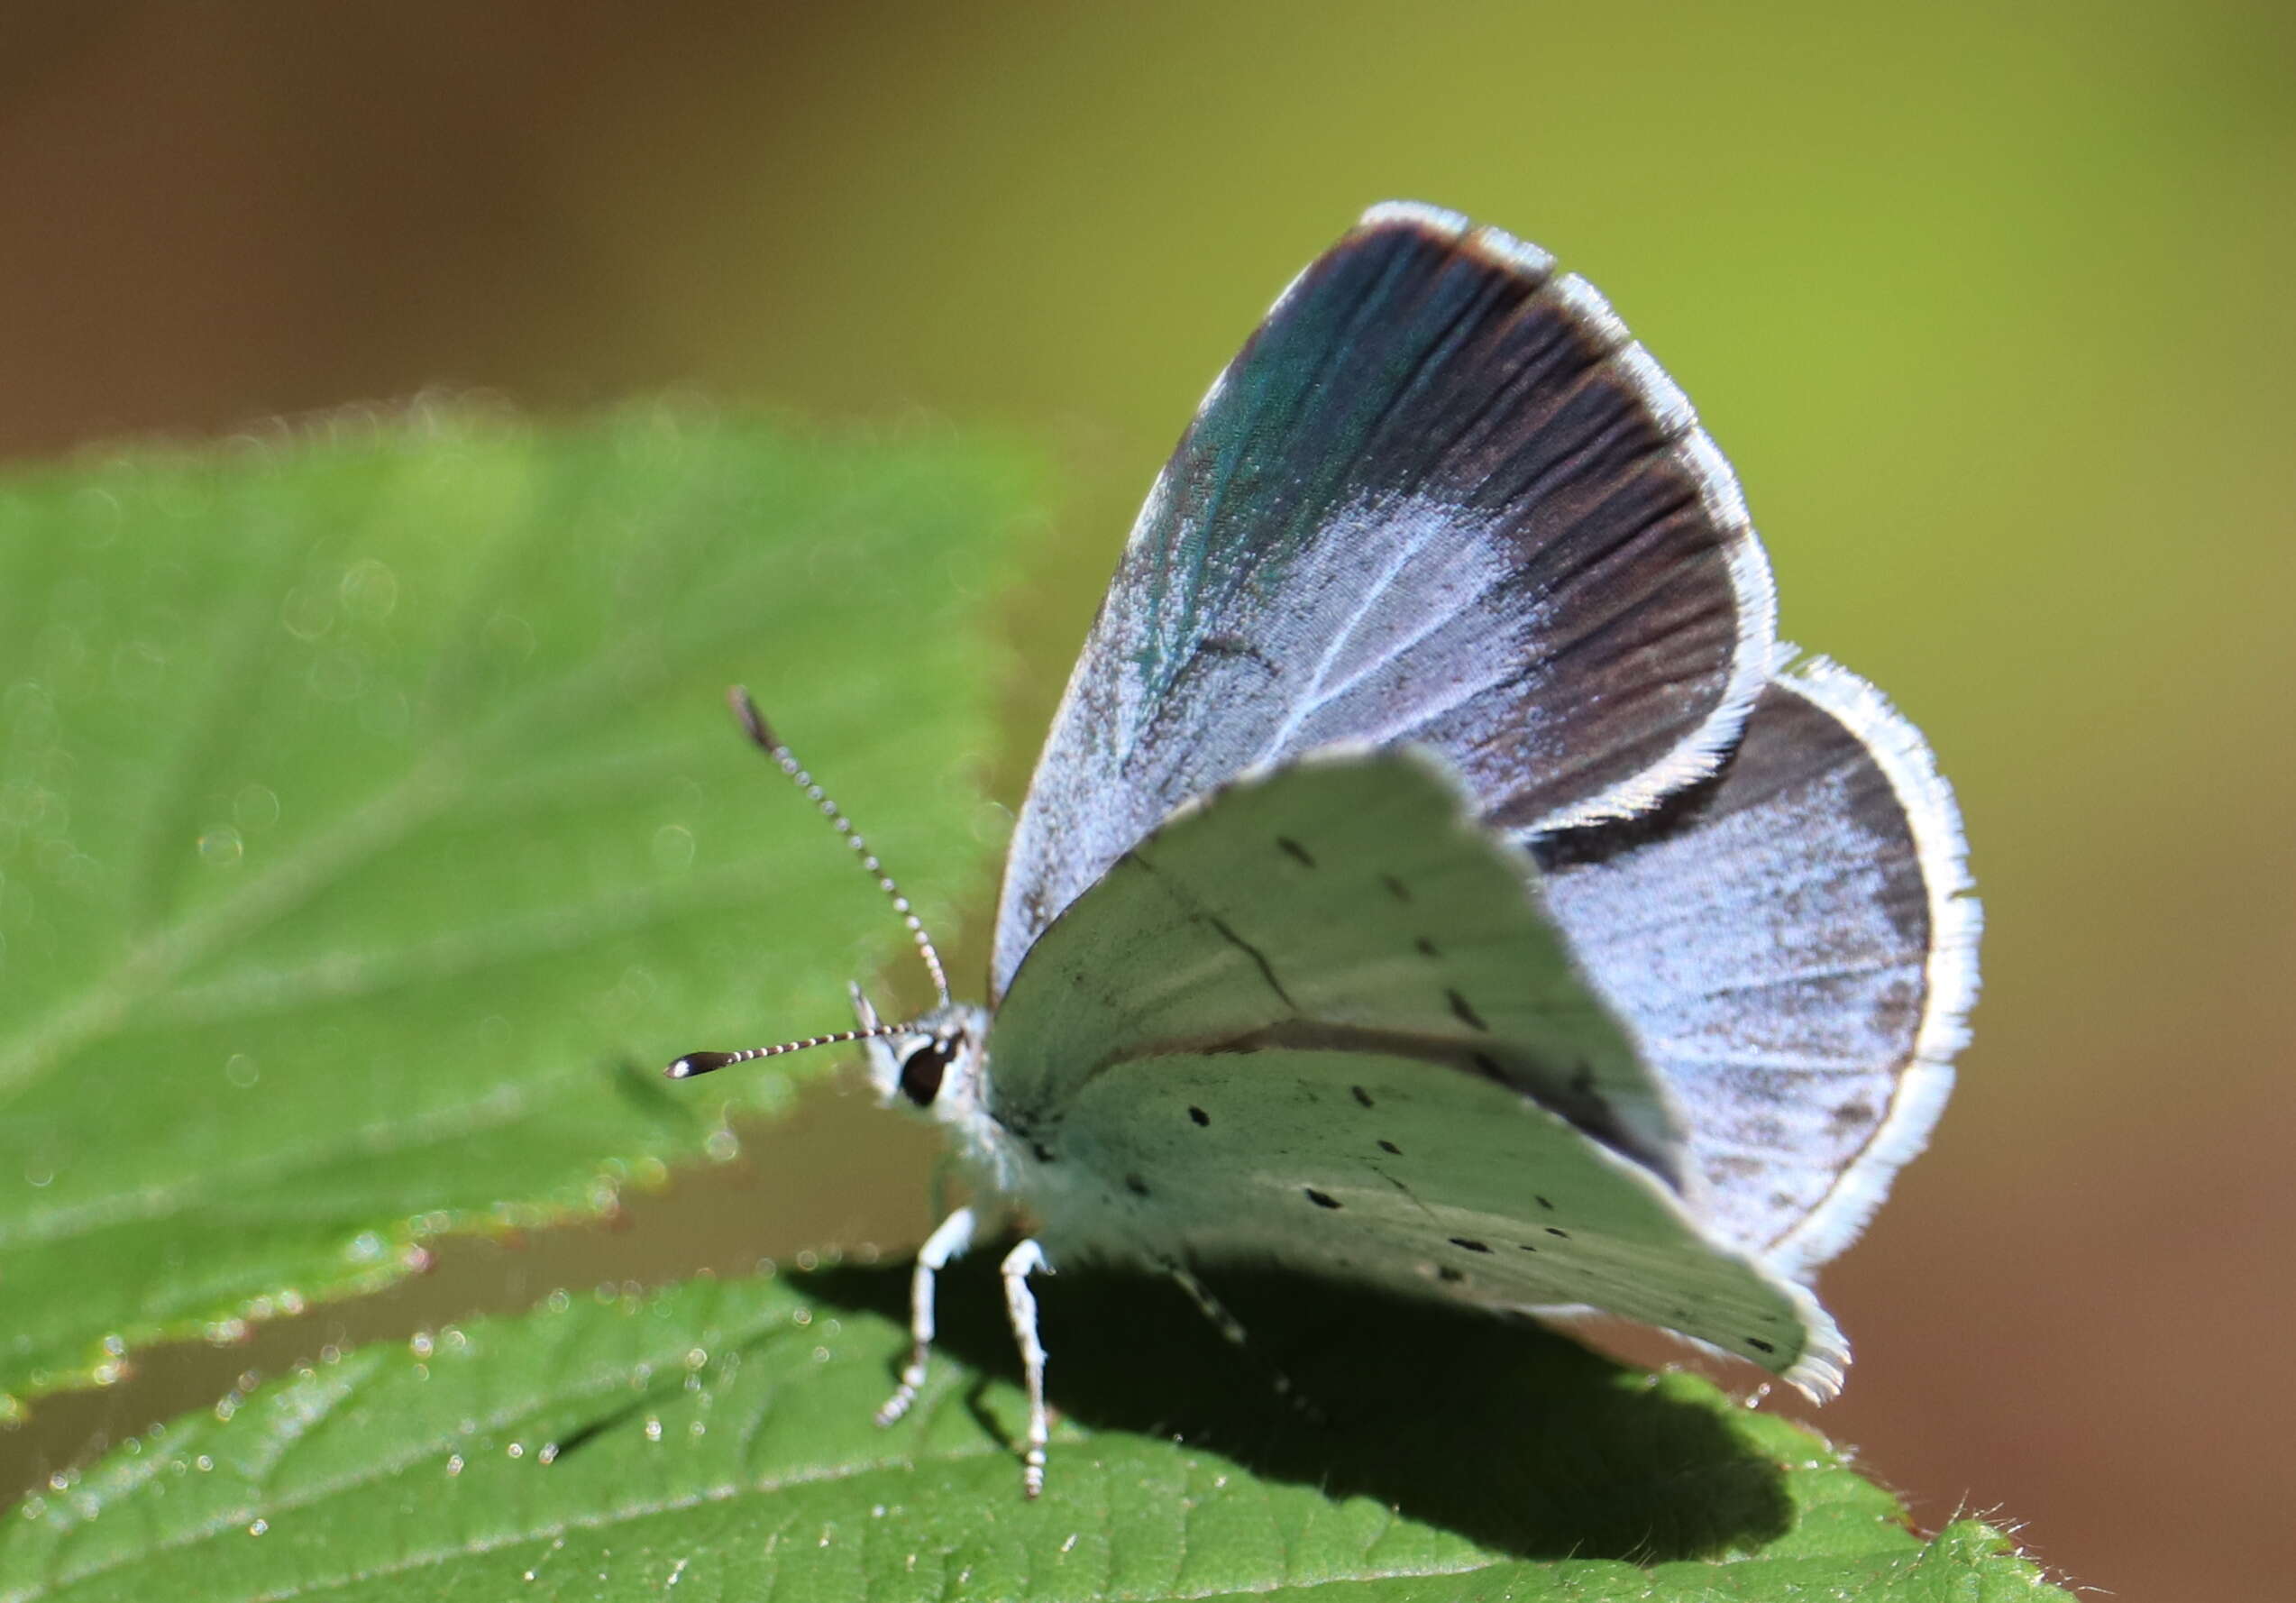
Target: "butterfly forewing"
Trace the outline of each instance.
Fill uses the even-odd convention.
[[[1194,1051],[1221,1058],[1247,1086],[1265,1049],[1416,1058],[1432,1102],[1442,1088],[1480,1081],[1516,1101],[1528,1096],[1576,1129],[1674,1184],[1681,1176],[1682,1132],[1663,1090],[1570,958],[1525,882],[1536,875],[1526,856],[1473,823],[1466,799],[1427,753],[1395,749],[1315,757],[1223,788],[1135,845],[1044,934],[1018,974],[989,1033],[992,1113],[1009,1130],[1047,1144],[1089,1083],[1140,1060]]]
[[[1725,772],[1651,820],[1582,832],[1547,844],[1546,902],[1684,1109],[1692,1165],[1706,1183],[1704,1206],[1713,1233],[1799,1278],[1847,1244],[1881,1197],[1895,1170],[1919,1149],[1945,1099],[1974,986],[1978,908],[1968,896],[1958,813],[1919,737],[1861,679],[1822,663],[1767,688]]]
[[[993,956],[992,990],[1001,994],[1030,943],[1060,911],[1170,811],[1240,773],[1338,741],[1423,743],[1450,760],[1488,822],[1524,831],[1635,811],[1712,768],[1766,674],[1773,626],[1769,572],[1733,477],[1681,396],[1591,289],[1520,243],[1425,207],[1382,207],[1301,276],[1215,387],[1149,496],[1055,720],[1011,847]]]

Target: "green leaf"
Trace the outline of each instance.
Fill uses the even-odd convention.
[[[146,455],[0,481],[0,1402],[117,1373],[123,1353],[162,1337],[230,1336],[243,1321],[380,1285],[420,1260],[425,1237],[592,1214],[721,1132],[727,1104],[776,1107],[805,1057],[669,1091],[655,1074],[678,1051],[839,1027],[845,982],[894,953],[901,927],[837,838],[736,730],[721,701],[728,680],[746,679],[805,759],[828,774],[931,917],[975,888],[990,836],[974,775],[990,745],[987,655],[971,622],[1029,478],[1014,462],[954,441],[829,441],[647,410],[563,433],[439,412],[193,455]]]
[[[885,1432],[868,1423],[902,1352],[906,1271],[890,1269],[678,1287],[646,1301],[574,1299],[531,1314],[353,1352],[134,1442],[0,1525],[0,1599],[536,1597],[851,1598],[1293,1597],[1329,1599],[1939,1599],[2062,1598],[1991,1529],[1962,1520],[1925,1543],[1893,1500],[1800,1428],[1738,1406],[1698,1379],[1626,1371],[1546,1333],[1432,1306],[1402,1305],[1260,1272],[1222,1288],[1254,1334],[1240,1353],[1160,1281],[1063,1275],[1041,1289],[1058,1406],[1046,1497],[1025,1502],[1011,1443],[1023,1415],[990,1255],[977,1254],[944,1280],[942,1349],[916,1414]],[[1260,1364],[1287,1372],[1304,1406],[1279,1401]]]

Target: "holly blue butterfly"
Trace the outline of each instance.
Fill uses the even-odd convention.
[[[933,1231],[914,1268],[913,1352],[880,1420],[898,1419],[924,1382],[938,1270],[1020,1209],[1042,1223],[1002,1265],[1029,1394],[1025,1489],[1044,1484],[1046,1362],[1029,1277],[1082,1259],[1147,1265],[1175,1275],[1217,1315],[1197,1267],[1265,1262],[1496,1309],[1622,1314],[1752,1361],[1821,1400],[1838,1389],[1849,1352],[1809,1278],[1855,1236],[1942,1111],[1975,989],[1979,926],[1954,802],[1919,735],[1865,682],[1778,642],[1771,575],[1733,474],[1679,391],[1591,287],[1536,248],[1434,207],[1379,206],[1294,282],[1212,389],[1147,499],[1054,721],[1009,849],[985,1007],[952,1000],[933,946],[865,847],[739,692],[747,729],[825,809],[896,900],[941,993],[932,1012],[889,1023],[854,989],[858,1029],[746,1052],[689,1054],[672,1076],[837,1040],[864,1040],[877,1088],[948,1126],[975,1195]]]

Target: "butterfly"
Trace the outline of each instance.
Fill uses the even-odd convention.
[[[1032,1276],[1079,1260],[1149,1266],[1177,1277],[1217,1315],[1197,1269],[1261,1262],[1496,1310],[1621,1314],[1753,1362],[1819,1400],[1839,1389],[1849,1350],[1809,1282],[1859,1232],[1941,1113],[1976,990],[1979,924],[1954,800],[1919,735],[1863,680],[1778,642],[1771,574],[1734,476],[1684,397],[1592,288],[1534,246],[1423,204],[1379,205],[1294,281],[1212,389],[1145,503],[1054,720],[1008,850],[985,1006],[952,1000],[938,955],[889,876],[744,694],[734,702],[750,734],[830,814],[905,917],[941,995],[921,1018],[887,1022],[854,987],[857,1029],[740,1053],[689,1053],[672,1076],[839,1040],[864,1040],[879,1094],[947,1125],[974,1190],[918,1253],[910,1359],[879,1421],[899,1419],[925,1381],[938,1271],[1020,1211],[1041,1224],[1001,1267],[1029,1394],[1023,1488],[1042,1490],[1048,1424]]]

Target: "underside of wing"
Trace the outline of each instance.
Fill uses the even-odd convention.
[[[1248,1083],[1261,1052],[1280,1049],[1411,1058],[1435,1077],[1482,1082],[1518,1100],[1527,1098],[1676,1187],[1684,1183],[1683,1133],[1666,1093],[1571,959],[1529,885],[1537,874],[1526,854],[1477,824],[1457,783],[1427,753],[1394,749],[1326,753],[1221,788],[1147,834],[1037,940],[996,1014],[987,1040],[990,1112],[1022,1142],[1051,1142],[1088,1085],[1140,1058],[1193,1051],[1223,1058]]]
[[[1863,680],[1823,661],[1774,681],[1762,693],[1727,769],[1646,819],[1565,835],[1541,844],[1546,902],[1573,948],[1679,1100],[1687,1122],[1691,1166],[1706,1180],[1705,1215],[1714,1234],[1801,1278],[1852,1241],[1903,1163],[1918,1152],[1944,1103],[1975,991],[1980,908],[1968,891],[1959,813],[1920,737]]]
[[[1101,1253],[1121,1261],[1208,1266],[1263,1261],[1453,1301],[1536,1312],[1599,1310],[1677,1332],[1775,1371],[1821,1399],[1837,1390],[1848,1355],[1832,1323],[1805,1289],[1749,1256],[1712,1242],[1678,1196],[1651,1176],[1522,1096],[1408,1058],[1270,1047],[1240,1062],[1232,1056],[1183,1053],[1131,1059],[1083,1087],[1044,1163],[1046,1244],[1056,1262]]]
[[[1012,845],[992,959],[992,991],[1001,994],[1029,945],[1062,910],[1171,810],[1235,775],[1337,741],[1423,743],[1452,763],[1488,824],[1526,833],[1636,812],[1713,769],[1767,674],[1774,627],[1770,574],[1734,478],[1678,389],[1590,288],[1531,246],[1429,207],[1380,206],[1295,281],[1208,396],[1147,501],[1054,723]]]

